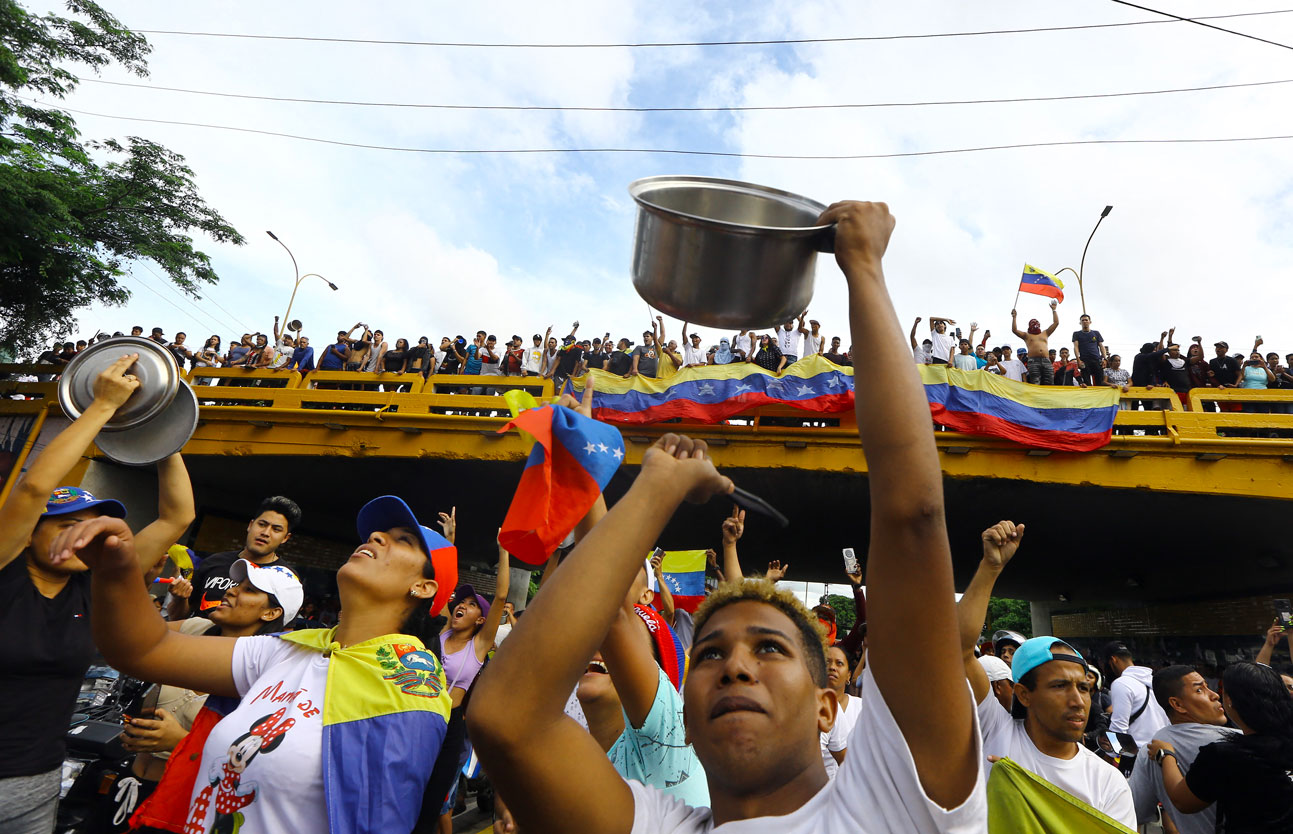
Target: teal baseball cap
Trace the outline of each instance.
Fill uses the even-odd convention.
[[[1086,662],[1081,656],[1079,652],[1066,642],[1054,636],[1038,636],[1024,641],[1015,651],[1011,663],[1011,672],[1014,681],[1018,682],[1030,671],[1052,660],[1059,660],[1077,663],[1085,670]],[[1067,652],[1055,653],[1052,649],[1057,646],[1063,647]]]

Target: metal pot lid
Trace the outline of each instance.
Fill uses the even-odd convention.
[[[145,466],[158,462],[181,450],[191,437],[197,425],[199,410],[196,396],[186,382],[180,380],[176,395],[168,406],[156,417],[146,424],[124,430],[99,433],[94,443],[104,455],[116,462],[133,466]]]
[[[147,423],[172,404],[181,382],[182,375],[174,356],[161,344],[141,337],[123,336],[98,342],[82,351],[67,366],[59,378],[58,393],[60,405],[70,419],[76,420],[93,401],[95,379],[125,354],[138,353],[139,358],[129,371],[140,379],[141,385],[105,425],[104,431],[121,431]]]
[[[812,221],[827,209],[826,205],[797,194],[751,183],[711,177],[663,175],[639,179],[629,185],[629,194],[643,209],[686,221],[713,226],[734,232],[772,234],[811,235],[830,228],[830,224],[817,224]],[[716,203],[696,198],[707,193],[720,199]]]

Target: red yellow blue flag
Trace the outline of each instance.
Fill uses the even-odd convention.
[[[1019,291],[1053,298],[1062,303],[1064,299],[1063,282],[1055,276],[1029,265],[1025,264],[1020,284]]]
[[[618,430],[612,426],[588,418],[569,408],[548,405],[523,411],[501,429],[500,433],[514,427],[533,435],[536,440],[499,534],[499,542],[509,553],[530,564],[542,564],[591,508],[624,458],[624,443]]]
[[[697,606],[705,599],[705,586],[706,550],[687,550],[685,551],[666,551],[661,564],[661,571],[664,582],[673,598],[675,607],[693,613]]]

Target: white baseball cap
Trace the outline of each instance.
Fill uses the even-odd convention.
[[[990,655],[984,655],[976,659],[982,666],[991,684],[1002,680],[1013,680],[1010,667],[1004,661],[997,657]]]
[[[304,598],[303,587],[299,579],[291,569],[279,564],[264,566],[257,565],[245,559],[239,559],[230,567],[230,577],[232,581],[239,584],[246,582],[261,591],[274,596],[283,610],[283,619],[285,624],[291,622],[300,610]]]

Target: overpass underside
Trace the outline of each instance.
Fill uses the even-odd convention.
[[[958,584],[964,586],[979,561],[979,531],[1005,517],[1028,525],[1025,547],[998,584],[998,593],[1053,604],[1056,610],[1106,604],[1157,603],[1276,593],[1293,588],[1293,545],[1285,534],[1293,477],[1293,414],[1267,412],[1293,406],[1293,393],[1201,390],[1187,413],[1169,392],[1137,389],[1123,399],[1137,408],[1119,413],[1110,445],[1094,452],[1066,453],[1026,448],[1010,442],[934,430],[944,477],[947,520]],[[425,520],[457,506],[460,550],[467,561],[492,562],[495,536],[523,467],[527,446],[516,433],[496,434],[509,415],[500,397],[451,393],[484,378],[434,377],[424,385],[420,378],[314,373],[307,380],[281,372],[208,371],[192,380],[202,406],[199,427],[185,450],[201,513],[245,519],[262,496],[281,492],[305,507],[304,532],[321,540],[353,545],[355,511],[376,494],[399,493]],[[669,424],[625,427],[627,460],[606,491],[613,502],[630,486],[644,450],[666,431],[683,431],[709,440],[716,463],[740,485],[766,499],[792,520],[784,531],[751,514],[740,550],[746,570],[762,569],[771,558],[791,563],[790,578],[844,584],[840,548],[867,549],[870,522],[867,465],[851,414],[816,414],[767,406],[721,425]],[[720,547],[719,525],[731,506],[716,500],[703,508],[684,504],[661,539],[665,548]],[[147,508],[152,477],[99,459],[89,477],[95,484],[120,484]],[[4,401],[0,414],[59,412],[49,384],[22,383],[13,390],[33,399]],[[1206,410],[1215,399],[1262,411],[1216,413]],[[537,396],[550,395],[550,383],[527,381]],[[321,388],[345,380],[370,390]]]

